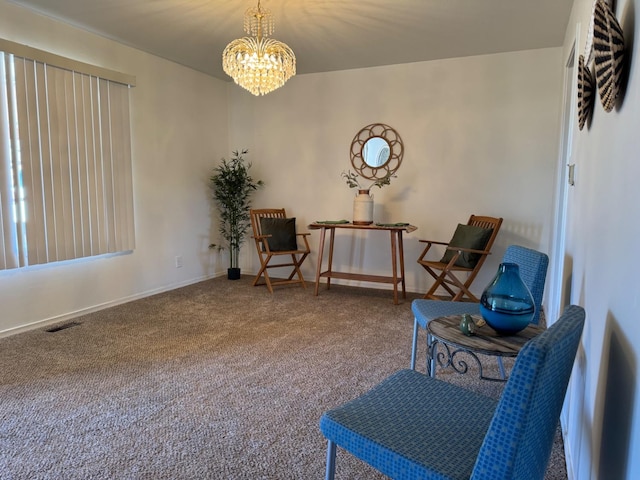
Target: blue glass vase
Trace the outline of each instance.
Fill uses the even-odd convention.
[[[528,288],[521,278],[519,272],[519,266],[514,263],[501,263],[495,277],[482,294],[480,301],[480,313],[488,325],[501,335],[512,335],[526,328],[533,318],[535,311],[535,306],[533,298]]]

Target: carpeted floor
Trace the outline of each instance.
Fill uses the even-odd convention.
[[[409,366],[413,319],[410,308],[411,297],[393,306],[391,292],[334,286],[328,291],[322,286],[318,297],[313,296],[313,288],[281,287],[271,296],[265,287],[252,287],[248,276],[238,281],[211,280],[77,318],[53,333],[44,328],[0,339],[0,479],[323,479],[326,445],[317,425],[322,412],[362,393],[394,371]],[[338,451],[337,479],[380,479],[384,477],[342,451]],[[495,397],[500,394],[501,385],[442,370],[437,376]],[[561,439],[558,434],[546,479],[566,479]],[[418,356],[424,364],[424,346]],[[487,368],[496,368],[490,358]]]

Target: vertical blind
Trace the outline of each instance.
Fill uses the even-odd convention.
[[[46,63],[0,52],[0,270],[130,250],[135,246],[134,230],[129,109],[129,86],[92,75],[57,67]]]

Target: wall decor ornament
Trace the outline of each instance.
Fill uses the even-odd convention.
[[[401,138],[397,131],[388,125],[380,123],[375,123],[366,126],[360,130],[352,140],[350,152],[351,163],[356,173],[366,179],[377,180],[393,176],[398,169],[402,161],[404,152],[404,146]]]
[[[584,53],[585,61],[585,65],[591,65],[593,58],[593,40],[594,22],[596,5],[601,0],[593,0],[589,25],[588,27],[587,36]]]
[[[603,0],[598,0],[595,5],[594,18],[593,43],[596,81],[602,105],[606,112],[610,112],[614,108],[621,87],[621,76],[624,64],[624,38],[622,30],[610,6]]]
[[[593,111],[594,98],[595,82],[593,76],[588,68],[585,64],[585,59],[583,55],[580,55],[578,62],[578,70],[577,74],[578,78],[578,121],[579,129],[582,130],[584,126],[590,118]]]

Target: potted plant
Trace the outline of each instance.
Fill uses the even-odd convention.
[[[256,181],[248,174],[252,163],[245,163],[243,156],[249,152],[245,149],[240,152],[234,150],[233,157],[228,161],[223,158],[221,164],[214,168],[214,173],[210,178],[210,184],[213,198],[219,213],[219,232],[225,244],[219,248],[228,248],[230,256],[230,265],[228,272],[228,279],[240,279],[239,256],[240,248],[244,242],[250,223],[250,195],[264,184],[261,180]],[[211,243],[210,248],[218,246]]]
[[[349,170],[346,172],[343,171],[341,175],[349,188],[358,188],[358,193],[354,199],[353,214],[352,222],[356,225],[367,225],[373,223],[373,198],[370,194],[370,189],[374,186],[381,188],[386,185],[390,185],[391,179],[396,177],[389,172],[384,176],[378,179],[373,179],[365,188],[361,183],[357,174]]]

